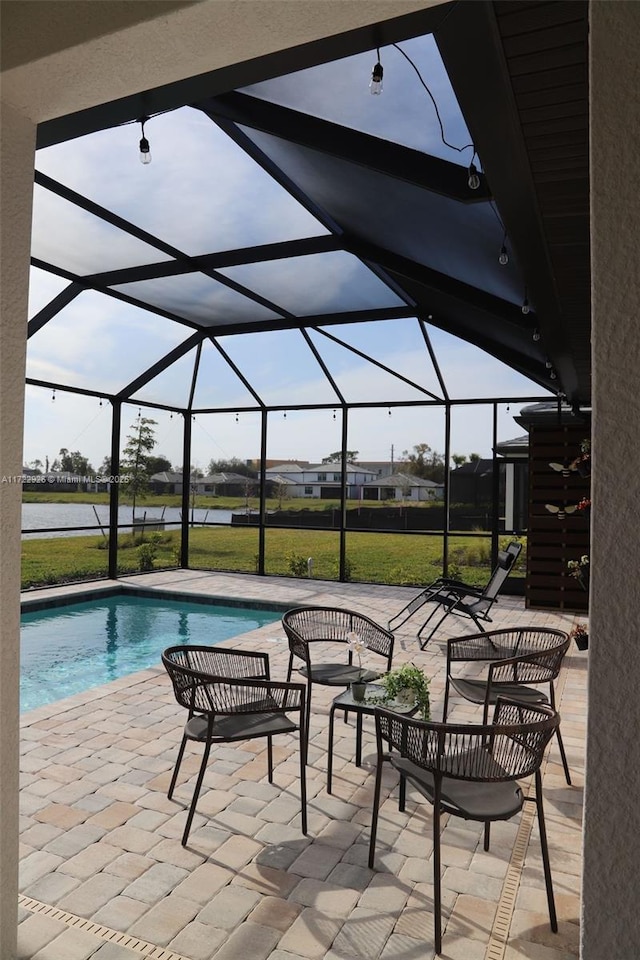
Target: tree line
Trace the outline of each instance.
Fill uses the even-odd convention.
[[[155,432],[156,420],[139,416],[130,428],[120,461],[120,474],[130,476],[128,495],[134,500],[147,490],[150,477],[158,473],[174,471],[171,462],[167,457],[153,452],[157,442]],[[402,454],[403,459],[396,464],[399,471],[438,483],[444,482],[445,472],[445,456],[423,442],[414,445],[411,451],[405,449]],[[50,466],[37,459],[28,464],[39,474],[44,466],[47,472],[65,472],[80,476],[89,476],[96,473],[88,459],[79,451],[71,451],[63,447]],[[232,473],[256,480],[259,472],[238,457],[222,459],[211,459],[207,469],[208,475],[219,473]],[[454,466],[459,467],[467,462],[476,462],[481,459],[478,453],[463,455],[455,453],[450,457]],[[342,451],[334,451],[322,459],[322,464],[339,464],[342,460]],[[98,472],[106,477],[112,475],[111,458],[106,455]],[[359,450],[346,450],[347,464],[357,465]],[[200,469],[191,468],[191,476],[200,478],[204,475]]]

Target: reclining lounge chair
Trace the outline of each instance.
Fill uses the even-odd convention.
[[[388,629],[395,631],[427,603],[435,604],[434,609],[416,634],[423,650],[435,632],[450,613],[469,617],[473,620],[479,631],[484,632],[481,621],[492,622],[489,613],[513,566],[522,549],[522,544],[512,540],[505,551],[498,551],[498,563],[485,587],[475,587],[453,579],[439,578],[416,596],[397,614],[389,621]],[[438,611],[444,611],[425,638],[423,634]]]

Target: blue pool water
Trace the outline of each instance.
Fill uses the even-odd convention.
[[[278,611],[173,600],[117,595],[23,614],[21,636],[21,711],[27,711],[160,663],[161,652],[168,646],[186,643],[211,645],[281,619]]]

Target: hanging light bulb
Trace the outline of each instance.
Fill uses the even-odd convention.
[[[545,362],[545,366],[547,369],[551,369],[553,365],[551,361],[547,358]]]
[[[144,128],[145,124],[149,118],[145,117],[140,120],[142,136],[139,142],[139,154],[140,162],[144,165],[150,164],[152,159],[151,155],[149,142],[144,133]]]
[[[530,313],[530,307],[528,299],[525,294],[521,308],[522,314],[526,316]]]
[[[392,415],[391,410],[389,407],[388,412],[388,416],[391,417]]]
[[[238,423],[239,421],[239,416],[237,412],[236,411],[235,418],[235,422]]]
[[[283,413],[283,419],[285,419],[285,421],[287,417],[287,413],[285,410]]]
[[[103,401],[102,397],[100,397],[99,402],[99,406],[102,407],[103,405]]]
[[[333,419],[335,422],[336,418],[336,411],[334,408],[333,413]]]
[[[52,396],[51,398],[52,402],[55,402],[56,396],[56,392],[54,387],[52,391]]]
[[[380,59],[379,47],[377,49],[378,59],[372,70],[371,77],[369,84],[369,90],[372,95],[380,95],[383,90],[383,68]]]
[[[557,375],[555,371],[556,370],[551,369],[549,376],[551,377],[549,378],[553,380],[557,379]]]
[[[499,263],[504,266],[508,264],[509,260],[507,249],[505,244],[503,243],[501,247],[499,258]]]
[[[539,330],[536,327],[533,332],[532,337],[533,341],[536,342],[540,341],[541,337]]]
[[[471,162],[468,169],[468,185],[470,189],[475,190],[479,189],[480,185],[480,178],[475,164]]]

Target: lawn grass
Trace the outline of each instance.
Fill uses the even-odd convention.
[[[347,532],[347,578],[354,581],[414,585],[429,583],[442,573],[443,542],[440,536]],[[107,540],[100,535],[24,540],[22,556],[22,588],[59,582],[106,577],[108,565]],[[307,558],[313,558],[312,576],[318,579],[339,580],[339,534],[334,531],[317,531],[302,529],[266,529],[265,572],[272,575],[307,575]],[[190,529],[189,565],[195,568],[256,573],[259,540],[257,527],[220,526]],[[450,575],[460,577],[469,583],[484,584],[490,573],[490,537],[480,538],[451,537],[449,544]],[[179,530],[145,534],[145,543],[155,547],[154,568],[176,567],[180,541]],[[130,533],[119,536],[118,573],[140,571],[139,542]],[[524,575],[525,564],[521,556],[515,575]]]

